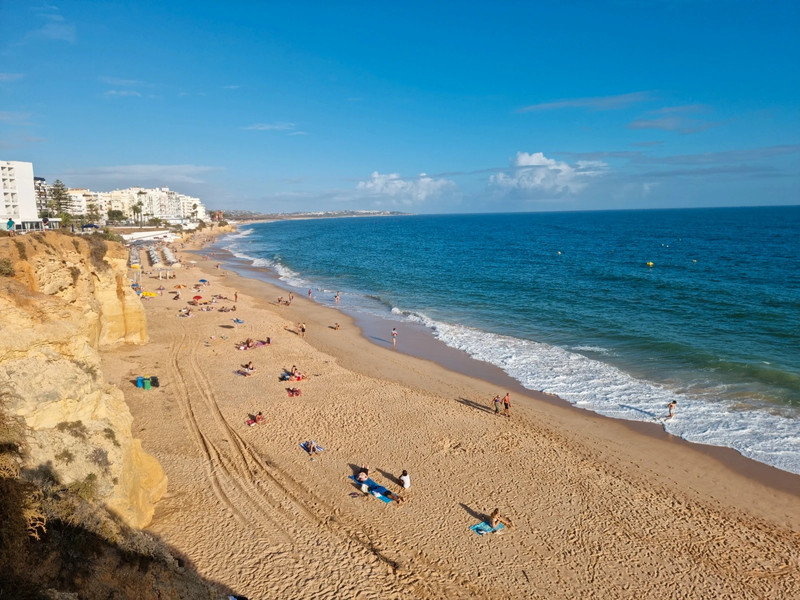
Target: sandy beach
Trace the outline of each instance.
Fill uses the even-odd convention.
[[[365,337],[348,316],[297,295],[290,307],[275,303],[287,291],[219,269],[189,246],[181,254],[191,268],[178,270],[162,295],[145,300],[150,344],[112,349],[104,354],[104,376],[123,390],[134,417],[133,434],[162,463],[169,487],[148,529],[174,547],[202,576],[219,584],[219,593],[235,593],[251,598],[800,598],[800,477],[747,460],[732,451],[698,447],[663,434],[655,427],[632,426],[575,409],[554,398],[521,389],[488,364],[451,369],[404,352],[402,335],[393,351],[390,332]],[[372,481],[405,498],[403,504],[363,493],[351,477],[368,464]],[[207,312],[193,306],[193,317],[177,317],[200,278],[210,282],[197,293],[205,300],[224,295]],[[514,523],[498,533],[479,535],[469,528],[485,520],[496,507]],[[511,417],[494,414],[491,399],[511,392]],[[161,386],[145,391],[133,383],[138,375],[157,375]],[[313,438],[324,450],[313,460],[299,445]],[[247,337],[272,343],[243,351],[234,345]],[[301,381],[282,381],[280,375],[295,366],[308,377]],[[398,477],[405,468],[411,476],[411,488],[402,490]],[[256,369],[250,377],[235,373],[250,360]],[[143,287],[154,291],[160,280],[143,277]],[[247,425],[260,410],[266,418],[265,424]],[[236,312],[218,312],[219,307],[232,307],[237,293]],[[456,355],[439,362],[464,365]],[[176,302],[174,285],[187,285]],[[289,387],[300,388],[301,396],[289,396]]]

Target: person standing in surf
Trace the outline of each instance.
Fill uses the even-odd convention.
[[[396,328],[392,328],[392,339],[393,349],[396,349],[396,345],[398,332],[397,332]]]

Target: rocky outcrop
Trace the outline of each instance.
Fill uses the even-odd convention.
[[[5,411],[23,420],[29,432],[23,470],[46,471],[62,484],[85,481],[90,475],[96,498],[131,526],[142,527],[152,519],[155,501],[166,491],[166,477],[157,461],[141,449],[141,443],[130,435],[132,418],[121,391],[104,380],[100,366],[100,348],[117,343],[146,343],[147,337],[145,313],[138,297],[132,289],[126,273],[127,250],[119,244],[103,240],[100,236],[79,237],[50,232],[0,239],[0,388],[4,389]]]

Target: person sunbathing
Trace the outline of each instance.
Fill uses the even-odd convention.
[[[499,508],[497,508],[490,514],[489,524],[494,530],[501,524],[509,528],[513,527],[513,522],[508,518],[500,515]]]
[[[405,499],[401,496],[400,496],[389,490],[385,490],[387,491],[382,494],[391,500],[395,500],[398,504],[398,505],[402,505],[405,501]]]
[[[251,376],[253,371],[249,369],[245,368],[244,368],[237,370],[237,374],[244,375],[242,376],[248,377],[246,376]]]
[[[259,411],[256,416],[255,422],[258,424],[261,424],[265,422],[265,418],[262,413],[262,412]]]
[[[319,447],[314,440],[310,440],[305,442],[307,451],[312,457],[319,453],[320,450]]]
[[[356,476],[357,481],[363,483],[369,478],[369,466],[362,466]]]

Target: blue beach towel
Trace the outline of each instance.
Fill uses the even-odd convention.
[[[369,493],[376,497],[385,503],[390,503],[391,499],[384,494],[389,490],[370,479],[363,482],[358,481],[357,476],[349,476],[349,478],[355,482],[360,487],[362,483],[368,485]]]
[[[307,452],[308,452],[307,442],[304,442],[299,444],[301,448]],[[317,446],[318,452],[320,452],[324,451],[324,448],[318,445]]]
[[[479,535],[483,535],[489,533],[493,533],[500,530],[504,529],[503,523],[499,523],[497,527],[493,528],[486,522],[482,521],[470,527],[475,533]]]

